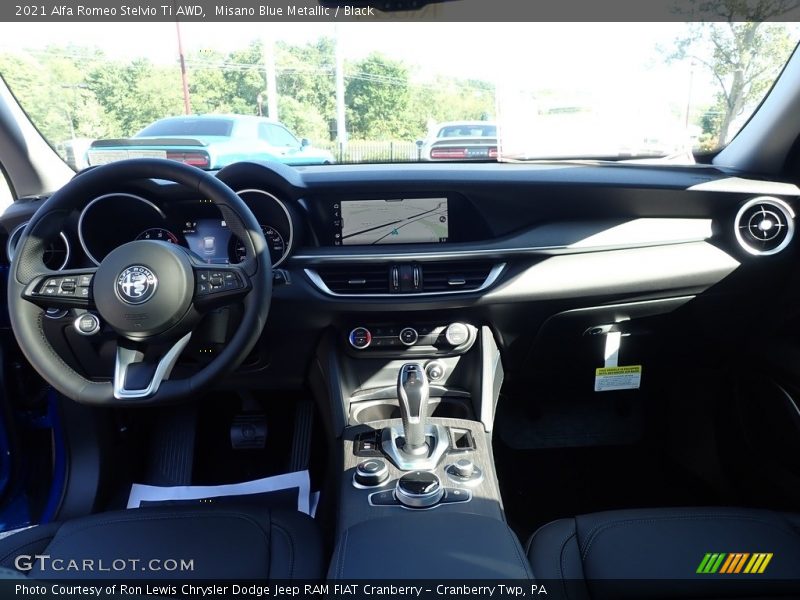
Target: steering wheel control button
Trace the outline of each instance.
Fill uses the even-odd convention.
[[[419,337],[418,333],[413,327],[407,327],[402,329],[399,335],[399,338],[402,344],[406,346],[413,346],[417,341]]]
[[[445,332],[445,340],[452,346],[460,346],[466,343],[469,339],[469,329],[465,324],[456,322],[449,325]]]
[[[81,287],[87,287],[91,286],[92,280],[93,279],[92,275],[80,275],[78,278],[78,286]]]
[[[62,279],[59,289],[58,295],[63,296],[74,296],[77,288],[75,278],[70,277]]]
[[[372,339],[372,334],[366,327],[356,327],[349,333],[348,340],[351,346],[356,349],[361,350],[365,349],[370,346]]]
[[[128,305],[136,305],[143,304],[151,299],[155,293],[158,286],[158,278],[154,272],[146,266],[140,265],[131,265],[120,272],[116,282],[116,291],[119,298]]]
[[[45,316],[50,319],[57,320],[66,317],[69,312],[65,309],[50,307],[45,310]]]
[[[397,482],[394,494],[400,503],[410,508],[426,508],[436,505],[442,498],[444,489],[439,478],[434,472],[418,470],[405,473]]]
[[[243,288],[243,284],[238,274],[233,271],[207,270],[198,270],[196,273],[196,293],[200,296],[230,291]]]
[[[376,458],[372,458],[361,462],[357,466],[354,475],[354,482],[357,487],[375,487],[381,485],[387,481],[389,477],[389,473],[385,461]]]
[[[99,318],[95,315],[91,313],[86,313],[76,318],[74,322],[74,326],[77,332],[82,335],[87,336],[93,335],[100,331],[101,328]]]

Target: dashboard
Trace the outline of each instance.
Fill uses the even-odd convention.
[[[794,286],[791,266],[798,258],[794,229],[800,189],[792,182],[765,181],[702,165],[693,167],[564,163],[530,165],[478,164],[341,165],[293,168],[286,165],[243,162],[224,168],[216,176],[239,193],[254,213],[267,239],[276,273],[269,319],[259,346],[240,371],[247,385],[295,389],[303,386],[323,332],[334,330],[343,349],[357,357],[410,353],[423,341],[394,343],[393,333],[412,327],[424,342],[425,330],[456,321],[491,327],[509,373],[527,373],[532,355],[556,356],[559,349],[581,347],[587,326],[691,302],[704,328],[718,319],[721,332],[744,329],[749,315],[763,314],[740,300],[779,299],[781,288]],[[47,262],[51,269],[92,267],[116,247],[137,239],[154,239],[182,245],[207,264],[235,264],[242,260],[244,250],[215,205],[193,191],[163,180],[126,181],[64,218],[61,234],[48,242]],[[33,197],[15,202],[0,219],[10,259],[24,224],[43,201]],[[196,333],[197,346],[184,354],[200,362],[224,345],[223,324],[206,336]],[[544,335],[556,315],[567,314],[574,330]],[[356,348],[347,336],[365,326],[372,340],[366,349]],[[731,330],[731,318],[744,325]]]

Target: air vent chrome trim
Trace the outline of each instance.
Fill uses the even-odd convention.
[[[7,257],[10,263],[16,254],[16,248],[18,244],[20,235],[29,222],[29,220],[13,228],[8,238],[6,247]],[[65,258],[62,264],[55,270],[60,271],[64,269],[69,262],[71,254],[71,247],[67,237],[63,231],[59,233],[65,247]]]
[[[405,298],[445,296],[459,294],[479,293],[491,287],[498,279],[505,268],[506,263],[496,263],[491,269],[483,283],[478,287],[474,289],[431,292],[389,293],[338,293],[331,290],[325,283],[318,273],[313,269],[305,268],[304,272],[314,286],[327,295],[335,297],[358,298]]]
[[[739,209],[734,220],[734,231],[736,239],[740,246],[748,253],[755,256],[767,256],[774,255],[782,251],[787,247],[794,237],[795,225],[794,221],[795,217],[795,213],[789,204],[782,200],[771,196],[759,196],[748,201]],[[787,224],[787,232],[785,237],[777,247],[769,250],[761,250],[750,245],[743,237],[741,231],[742,226],[741,221],[746,212],[754,206],[761,204],[771,206],[777,209],[785,219]]]

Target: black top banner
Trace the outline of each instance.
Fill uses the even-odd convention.
[[[0,22],[156,22],[160,21],[211,22],[261,21],[266,22],[381,22],[385,21],[500,22],[565,22],[761,21],[800,21],[800,0],[558,0],[380,0],[369,1],[309,0],[189,0],[178,2],[170,0],[3,0],[0,4]]]

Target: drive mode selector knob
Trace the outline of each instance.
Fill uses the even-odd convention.
[[[389,476],[387,465],[383,460],[372,458],[358,463],[354,476],[354,482],[360,486],[367,487],[373,487],[378,486],[386,482]]]
[[[366,349],[370,344],[372,340],[371,332],[366,327],[355,327],[350,333],[348,337],[348,341],[353,348],[360,350]]]
[[[452,346],[460,346],[466,343],[469,339],[469,329],[464,323],[456,322],[448,326],[445,332],[445,340]]]
[[[432,506],[438,503],[442,498],[444,490],[438,477],[435,473],[428,471],[424,471],[418,470],[409,472],[403,475],[397,482],[395,490],[395,495],[398,501],[405,506],[412,508],[424,508]]]

